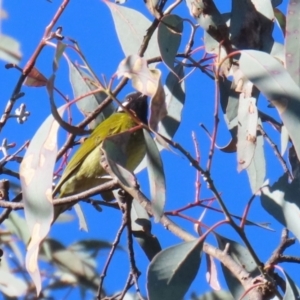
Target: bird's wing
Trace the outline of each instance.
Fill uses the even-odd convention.
[[[86,139],[69,162],[61,178],[55,188],[53,194],[57,192],[63,184],[81,164],[84,160],[96,147],[100,145],[105,138],[112,135],[123,132],[133,127],[135,123],[127,113],[122,112],[118,112],[113,114],[108,118],[98,125],[88,138]]]

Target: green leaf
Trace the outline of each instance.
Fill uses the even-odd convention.
[[[147,288],[149,300],[182,300],[182,299],[196,276],[201,263],[201,254],[203,243],[198,240],[194,240],[189,242],[185,242],[168,248],[162,251],[154,257],[149,266],[147,273]]]
[[[267,53],[251,50],[243,50],[239,61],[241,70],[248,79],[254,83],[257,87],[277,109],[293,143],[298,157],[300,157],[300,137],[299,133],[300,121],[300,89],[279,61]]]
[[[144,129],[143,131],[146,145],[146,149],[148,165],[148,172],[152,205],[155,222],[159,222],[160,219],[163,214],[164,204],[165,206],[166,190],[166,185],[164,172],[163,165],[160,155],[159,151],[154,141],[149,132]]]
[[[126,57],[130,55],[136,54],[140,48],[143,42],[144,37],[147,33],[148,28],[151,26],[152,22],[149,20],[141,13],[136,10],[121,6],[105,0],[103,2],[107,5],[111,12],[113,19],[117,35],[122,48],[123,52]],[[145,53],[145,56],[147,59],[155,57],[160,56],[160,55],[157,43],[157,31],[155,31]]]
[[[144,207],[135,199],[134,198],[132,202],[131,215],[131,221],[132,230],[135,231],[142,231],[151,232],[151,223],[149,215]]]
[[[299,27],[300,1],[289,1],[287,9],[286,19],[285,52],[285,65],[286,69],[289,73],[297,85],[300,86],[300,76],[299,72],[300,64],[300,45],[299,41],[300,37]]]
[[[300,222],[299,217],[300,213],[299,190],[300,192],[299,180],[296,179],[289,184],[288,175],[284,175],[276,182],[275,182],[273,186],[267,186],[262,188],[261,203],[264,209],[270,214],[279,222],[288,229],[300,240]]]
[[[69,69],[69,76],[73,92],[74,97],[77,98],[81,96],[85,95],[96,89],[96,87],[90,83],[93,80],[78,67],[70,61],[68,61]],[[102,103],[107,96],[104,92],[98,92],[98,93],[90,95],[76,102],[76,104],[81,113],[85,116],[89,115],[92,112]],[[112,114],[114,110],[114,107],[112,103],[109,103],[102,111],[89,125],[90,128],[93,129],[101,122]]]
[[[20,60],[21,60],[22,54],[20,50],[20,45],[18,41],[8,36],[1,34],[0,37],[0,59],[10,63],[19,64]]]
[[[174,71],[174,64],[175,60],[181,41],[182,34],[183,28],[183,19],[176,15],[167,15],[162,18],[159,24],[158,29],[158,43],[160,51],[161,56],[163,61],[171,71]]]
[[[228,250],[226,253],[231,256],[231,258],[244,268],[246,272],[250,273],[250,276],[254,278],[260,274],[260,273],[252,257],[247,248],[236,242],[220,235],[215,233],[220,250],[224,250],[227,244],[229,244]],[[243,287],[233,274],[222,264],[221,265],[225,279],[229,289],[234,299],[239,299],[243,295],[245,291]],[[247,296],[243,298],[246,300],[249,298]]]
[[[133,235],[140,246],[149,260],[150,262],[153,258],[153,257],[161,251],[161,247],[159,241],[157,237],[151,234],[151,232],[139,231],[133,231]]]
[[[50,229],[54,214],[54,210],[52,202],[52,177],[56,160],[57,148],[57,133],[59,125],[54,119],[51,114],[39,128],[32,139],[23,159],[20,166],[20,177],[23,195],[25,218],[30,231],[31,239],[26,256],[26,267],[35,284],[38,295],[41,289],[41,279],[37,262],[38,253],[40,244],[47,235]],[[63,114],[65,107],[59,109],[59,113]]]

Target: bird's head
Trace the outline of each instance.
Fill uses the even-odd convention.
[[[124,102],[122,104],[128,109],[132,110],[136,115],[143,123],[147,124],[148,120],[147,121],[148,109],[147,96],[139,92],[135,92],[127,95]],[[123,111],[122,107],[118,107],[118,112]]]

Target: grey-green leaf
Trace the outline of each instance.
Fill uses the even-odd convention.
[[[300,290],[298,286],[295,283],[285,271],[283,271],[286,278],[286,288],[285,293],[283,299],[284,300],[290,300],[299,299],[300,297]]]
[[[267,186],[262,188],[261,203],[264,209],[270,214],[279,222],[286,227],[300,240],[300,222],[299,218],[300,212],[300,206],[299,195],[300,189],[299,180],[295,180],[290,184],[288,178],[287,174],[280,177],[278,181],[273,184],[273,186]]]
[[[135,199],[133,199],[132,203],[131,214],[132,230],[135,231],[147,231],[151,232],[151,223],[150,218],[145,208]]]
[[[183,28],[183,19],[176,15],[168,15],[163,17],[158,27],[158,43],[162,59],[169,69],[172,71],[174,70],[174,64],[177,52],[180,46]]]
[[[170,139],[172,139],[176,132],[181,122],[181,116],[185,101],[185,85],[183,80],[179,81],[184,78],[184,70],[182,65],[178,63],[174,68],[175,75],[172,71],[168,75],[164,87],[166,98],[167,111],[167,115],[159,124],[158,129],[158,133]]]
[[[185,101],[185,86],[184,81],[180,81],[184,76],[184,70],[181,64],[175,66],[174,70],[178,76],[175,76],[172,71],[168,75],[164,87],[166,98],[167,112],[167,116],[164,117],[158,125],[158,133],[170,139],[172,139],[176,132],[181,122],[181,116]],[[140,164],[135,171],[136,174],[147,167],[147,158],[144,158]],[[157,141],[156,142],[159,152],[165,148]]]
[[[166,185],[164,172],[163,165],[160,155],[160,153],[155,142],[149,133],[149,132],[144,129],[144,134],[146,146],[147,162],[150,188],[152,203],[153,212],[156,222],[160,222],[159,221],[162,215],[165,203],[166,193]]]
[[[55,54],[52,67],[54,73],[55,72],[56,72],[59,66],[59,61],[64,52],[64,51],[67,46],[67,44],[63,43],[60,41],[58,41],[56,48]]]
[[[107,5],[111,12],[113,19],[117,35],[122,48],[123,52],[126,57],[130,55],[137,54],[139,49],[142,44],[144,36],[147,34],[147,29],[151,26],[152,22],[146,18],[143,14],[136,10],[118,5],[108,1],[103,2]],[[157,31],[155,31],[150,42],[145,54],[145,56],[147,59],[159,56],[159,51],[157,43]]]
[[[245,270],[253,276],[253,278],[259,275],[259,271],[252,257],[247,248],[236,242],[220,235],[215,234],[218,242],[219,248],[223,251],[228,243],[229,245],[227,254],[231,256],[233,260],[234,260],[240,265],[242,265]],[[227,283],[229,289],[234,299],[239,299],[243,295],[245,291],[243,287],[233,274],[222,264],[221,264],[225,279]],[[244,297],[244,299],[248,299],[248,297]]]
[[[8,36],[1,34],[0,37],[0,59],[1,59],[7,62],[17,64],[21,61],[22,54],[20,50],[20,45],[18,41]]]
[[[201,260],[201,253],[203,242],[199,243],[199,240],[194,240],[189,242],[185,242],[168,248],[162,251],[154,257],[149,266],[147,274],[147,288],[149,300],[182,300],[188,289],[195,278],[199,269]]]
[[[280,62],[269,54],[260,51],[250,50],[243,50],[239,61],[241,70],[248,79],[254,83],[257,87],[277,109],[284,124],[295,147],[298,158],[300,157],[300,137],[299,133],[300,121],[300,89]]]
[[[285,52],[285,66],[292,78],[299,87],[300,85],[300,76],[299,72],[300,64],[300,46],[299,42],[300,36],[299,25],[300,3],[299,1],[289,1],[288,7],[287,8],[286,21]]]
[[[86,74],[82,71],[70,61],[68,61],[69,69],[69,76],[73,91],[74,98],[77,98],[84,95],[89,93],[96,88],[90,84],[91,78]],[[96,109],[100,103],[101,104],[107,96],[104,92],[100,92],[88,96],[76,102],[78,108],[85,117]],[[101,122],[112,114],[115,108],[112,103],[106,106],[103,110],[89,125],[90,128],[93,129]]]
[[[152,232],[138,231],[133,231],[133,235],[140,246],[149,260],[150,262],[153,258],[153,257],[161,251],[161,247],[158,238],[151,233]]]

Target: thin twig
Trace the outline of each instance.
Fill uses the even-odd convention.
[[[108,256],[105,264],[101,275],[100,277],[100,281],[99,285],[96,299],[100,300],[101,298],[102,289],[103,285],[104,279],[106,276],[109,265],[117,247],[120,241],[121,236],[126,226],[126,222],[122,218],[122,222],[120,227],[116,235],[114,242],[113,241],[112,247]]]
[[[212,164],[212,161],[215,149],[217,134],[218,130],[219,118],[218,113],[219,115],[219,74],[215,74],[215,97],[214,106],[215,104],[214,113],[214,127],[212,135],[210,148],[208,158],[207,164],[206,168],[207,172],[210,172]]]
[[[266,263],[266,266],[272,266],[277,264],[281,262],[294,262],[299,263],[300,261],[299,257],[284,256],[283,254],[286,249],[291,246],[295,244],[296,240],[295,238],[289,238],[289,233],[288,231],[285,227],[282,232],[280,244],[278,246],[274,251],[271,256]]]
[[[195,191],[195,201],[193,202],[197,203],[199,201],[200,197],[200,192],[201,186],[200,177],[201,175],[199,171],[197,170],[196,169],[196,174]],[[195,132],[193,130],[192,135],[192,137],[194,145],[196,155],[196,159],[199,165],[200,163],[200,155],[199,144],[197,140]]]
[[[36,61],[38,57],[45,45],[46,40],[50,38],[52,29],[55,25],[67,6],[71,0],[63,0],[62,4],[61,4],[56,13],[49,24],[46,28],[43,36],[31,57],[28,61],[23,70],[23,72],[19,79],[7,104],[3,114],[0,120],[0,131],[1,131],[9,117],[10,114],[17,99],[23,84],[26,78],[34,66]]]
[[[132,275],[132,279],[134,283],[136,290],[137,294],[138,294],[140,299],[142,300],[143,298],[140,292],[140,290],[138,284],[138,279],[140,275],[141,274],[136,265],[134,252],[133,245],[132,231],[131,222],[131,214],[132,202],[133,198],[130,194],[126,193],[125,199],[125,203],[124,220],[126,222],[127,230],[127,239],[128,251],[130,267],[130,274]]]
[[[9,216],[9,215],[13,209],[9,207],[7,208],[1,213],[0,218],[0,224],[2,224],[4,220],[5,221]],[[22,199],[22,194],[20,193],[17,195],[16,195],[14,199],[11,202],[0,200],[7,203],[15,203],[19,204],[18,201],[19,203]]]

